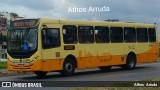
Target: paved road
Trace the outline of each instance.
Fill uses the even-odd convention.
[[[136,69],[132,70],[122,70],[119,68],[115,68],[115,67],[109,72],[102,72],[98,69],[94,69],[80,70],[76,71],[75,75],[71,77],[60,77],[62,76],[58,73],[54,72],[48,73],[46,77],[45,78],[41,78],[35,77],[37,76],[33,74],[31,75],[16,76],[0,77],[1,82],[2,81],[132,81],[143,80],[147,79],[160,77],[160,63],[152,63],[148,64],[141,64],[137,65]]]
[[[80,70],[76,71],[75,75],[71,77],[61,77],[61,75],[59,73],[55,72],[48,73],[46,77],[45,78],[41,78],[35,77],[37,76],[33,74],[29,75],[16,76],[0,77],[0,80],[3,81],[29,81],[27,80],[36,81],[68,81],[121,81],[142,80],[152,78],[160,77],[160,63],[152,63],[148,64],[141,64],[137,65],[136,69],[132,70],[122,70],[119,68],[111,68],[113,69],[109,72],[102,72],[98,69],[94,69]]]

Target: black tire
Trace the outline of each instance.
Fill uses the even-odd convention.
[[[136,64],[136,56],[132,54],[131,54],[127,56],[126,65],[121,66],[122,69],[127,70],[131,70],[135,68]]]
[[[98,68],[100,69],[100,70],[105,72],[106,71],[110,71],[112,66],[103,66]]]
[[[75,68],[75,63],[71,60],[73,59],[66,59],[64,62],[63,66],[63,70],[60,72],[62,76],[72,76],[74,74]]]
[[[39,77],[43,77],[49,72],[38,71],[33,72]]]

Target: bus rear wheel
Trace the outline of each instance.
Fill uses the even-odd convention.
[[[98,68],[102,71],[110,71],[112,66],[103,66]]]
[[[33,72],[39,77],[43,77],[49,72],[38,71]]]
[[[64,62],[63,66],[63,70],[60,72],[62,75],[63,76],[72,76],[74,74],[75,68],[75,63],[71,60],[73,59],[66,59]]]
[[[132,54],[131,54],[127,56],[126,65],[121,66],[121,68],[127,70],[131,70],[135,68],[136,64],[136,56]]]

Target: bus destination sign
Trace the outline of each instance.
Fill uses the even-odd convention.
[[[11,27],[28,27],[35,26],[37,24],[38,20],[39,19],[24,19],[22,20],[16,20],[11,22]]]

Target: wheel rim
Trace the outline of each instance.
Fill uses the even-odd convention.
[[[70,72],[72,71],[72,64],[71,63],[67,63],[65,66],[65,69]]]
[[[130,68],[131,67],[134,67],[134,63],[135,64],[133,59],[131,59],[129,63]]]

